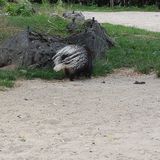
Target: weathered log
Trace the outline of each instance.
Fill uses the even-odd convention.
[[[0,67],[6,66],[9,65],[14,64],[18,67],[27,66],[25,67],[47,68],[52,67],[52,58],[60,48],[61,48],[67,45],[61,42],[61,38],[57,37],[52,37],[40,34],[41,33],[27,31],[23,31],[13,37],[5,42],[0,46]]]
[[[84,21],[85,19],[84,15],[80,12],[76,12],[74,11],[72,12],[67,12],[63,13],[63,17],[67,19],[73,19],[73,18],[78,21]]]
[[[74,34],[66,38],[66,41],[70,44],[78,44],[78,45],[87,47],[92,53],[94,58],[101,57],[103,57],[108,49],[114,46],[114,41],[110,38],[106,32],[106,31],[98,22],[94,20],[94,17],[92,20],[88,20],[84,23],[84,27],[85,29],[81,32],[77,34]]]
[[[85,47],[88,51],[92,53],[94,59],[95,58],[99,57],[103,57],[108,49],[114,45],[114,43],[110,37],[108,36],[106,32],[101,26],[98,22],[93,19],[94,20],[87,20],[84,24],[84,28],[80,33],[72,34],[69,36],[64,38],[56,36],[50,36],[43,34],[31,31],[29,29],[18,34],[4,42],[0,47],[0,67],[2,67],[10,65],[14,65],[18,67],[22,67],[43,68],[52,68],[54,64],[53,65],[52,57],[56,54],[58,50],[70,44],[74,44]]]

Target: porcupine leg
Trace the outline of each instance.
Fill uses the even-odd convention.
[[[70,74],[69,78],[71,82],[72,81],[73,81],[75,77],[75,74]]]
[[[68,69],[65,69],[64,72],[65,72],[65,76],[71,80],[69,81],[73,81],[75,77],[75,73],[71,73]]]
[[[93,65],[89,66],[88,71],[88,78],[91,78],[92,72],[92,66]]]
[[[91,77],[91,73],[85,73],[85,77],[90,79]]]
[[[68,79],[70,77],[70,73],[67,68],[66,70],[65,68],[64,73],[65,71],[65,75]]]
[[[70,73],[68,69],[65,69],[64,72],[65,72],[65,76],[71,80],[69,81],[73,81],[75,76],[75,74],[71,73]]]
[[[76,76],[77,79],[81,78],[80,77],[80,71],[77,71]]]
[[[86,74],[88,75],[86,77],[90,79],[91,77],[91,72]]]
[[[85,71],[85,75],[87,78],[91,78],[93,68],[92,63],[91,61],[90,61]]]
[[[87,77],[90,78],[91,78],[92,73],[93,69],[92,58],[91,54],[88,54],[88,65],[86,71],[87,73]]]

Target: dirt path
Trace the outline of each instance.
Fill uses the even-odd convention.
[[[107,23],[118,24],[122,25],[135,27],[148,30],[151,31],[160,32],[160,12],[130,12],[126,11],[128,12],[83,12],[83,13],[87,19],[90,18],[94,17],[101,23]]]
[[[160,80],[152,76],[137,75],[127,71],[116,74],[104,78],[100,78],[89,80],[71,82],[67,81],[63,82],[54,81],[50,82],[38,80],[17,82],[17,87],[4,92],[0,92],[0,160],[108,160],[158,160],[160,157],[160,86]],[[101,22],[106,22],[118,24],[128,25],[155,31],[160,31],[160,13],[141,13],[129,14],[124,12],[118,13],[96,13],[96,17]],[[135,80],[144,81],[147,84],[141,85],[133,84]],[[84,13],[89,17],[95,16],[91,13]]]
[[[89,80],[69,82],[70,81],[61,82],[54,81],[50,82],[38,80],[18,82],[18,87],[12,89],[4,92],[0,92],[0,160],[108,160],[158,160],[160,156],[160,84],[160,80],[152,76],[141,76],[126,72],[112,75],[105,78],[101,78]],[[133,84],[135,80],[144,81],[147,84],[141,85]]]

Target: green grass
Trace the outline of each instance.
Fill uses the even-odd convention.
[[[14,83],[14,80],[15,82],[17,75],[16,77],[15,71],[8,71],[0,70],[0,86],[11,87],[13,87]]]
[[[116,47],[115,47],[108,51],[107,61],[106,65],[108,65],[113,69],[126,67],[124,68],[132,68],[139,72],[146,74],[147,74],[158,69],[160,65],[160,33],[156,33],[143,30],[129,27],[126,27],[118,25],[104,24],[103,26],[106,28],[111,37],[115,37],[114,38],[116,42]]]
[[[60,80],[64,79],[64,75],[63,72],[54,72],[54,71],[50,69],[51,70],[39,69],[18,69],[14,70],[0,70],[0,86],[7,87],[9,88],[14,86],[14,82],[19,79],[33,79],[38,78],[46,80],[54,80],[52,79]]]
[[[22,30],[27,28],[28,26],[32,29],[43,33],[50,34],[65,36],[67,35],[66,25],[69,23],[65,20],[58,17],[50,17],[46,15],[36,15],[34,16],[27,17],[19,16],[8,16],[7,18],[5,17],[0,17],[0,42],[6,38]]]
[[[97,7],[96,5],[87,5],[89,6],[76,4],[72,4],[70,5],[66,5],[66,7],[68,10],[83,11],[88,11],[103,12],[112,12],[127,11],[151,11],[155,12],[158,11],[156,12],[160,11],[157,6],[153,5],[154,6],[145,6],[140,8],[135,6],[126,7],[116,6],[112,8],[110,7],[105,6],[101,7]]]
[[[160,77],[160,33],[151,32],[139,29],[117,25],[103,24],[104,27],[110,35],[110,36],[114,38],[116,42],[116,46],[108,51],[107,55],[103,59],[99,59],[94,62],[94,69],[93,76],[103,76],[115,70],[113,69],[124,68],[132,68],[136,71],[147,74],[153,71],[156,72],[158,77]],[[28,25],[34,28],[44,32],[48,31],[49,34],[57,34],[65,36],[67,33],[65,27],[68,22],[64,21],[65,20],[54,18],[50,20],[54,22],[54,27],[49,23],[48,25],[48,17],[43,15],[27,17],[8,17],[7,21],[5,20],[2,27],[0,29],[0,36],[0,41],[2,41],[12,33],[17,31],[22,30],[28,26]],[[44,70],[36,69],[38,70],[22,69],[18,69],[14,71],[8,71],[0,70],[0,86],[13,87],[15,80],[22,78],[27,79],[31,79],[38,78],[51,80],[54,79],[63,79],[65,75],[61,72],[57,73],[52,70]]]
[[[97,5],[87,5],[73,4],[69,4],[63,3],[63,11],[70,11],[68,10],[73,11],[73,10],[76,11],[86,11],[103,12],[112,12],[129,11],[143,11],[148,12],[148,11],[152,12],[156,12],[160,11],[156,5],[149,5],[142,7],[133,6],[125,7],[119,6],[109,7],[107,6],[97,7]],[[48,15],[48,11],[51,12],[55,11],[57,12],[55,8],[56,5],[54,4],[50,5],[52,4],[47,3],[47,5],[45,4],[33,4],[34,8],[38,11],[37,12],[47,13]]]
[[[50,70],[46,69],[19,69],[16,71],[19,77],[22,77],[28,79],[32,79],[39,78],[47,80],[51,80],[55,79],[60,80],[64,78],[64,76],[63,72],[56,72],[51,69]]]
[[[0,80],[0,90],[2,90],[4,89],[1,87],[5,87],[10,88],[14,86],[14,81],[6,80]]]
[[[10,26],[12,26],[22,28],[26,28],[28,26],[39,31],[44,32],[47,34],[65,35],[67,34],[66,30],[66,26],[68,23],[67,21],[58,17],[50,17],[46,15],[34,15],[36,16],[27,17],[17,16],[13,17],[15,16],[8,17],[8,21]]]
[[[113,67],[108,63],[106,59],[99,59],[95,61],[94,60],[94,65],[93,76],[96,76],[94,77],[99,76],[104,76],[108,74],[113,72]]]

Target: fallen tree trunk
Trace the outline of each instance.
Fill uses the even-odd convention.
[[[98,22],[93,19],[94,20],[88,20],[84,23],[84,27],[85,29],[81,32],[77,34],[74,34],[64,39],[70,44],[77,44],[81,46],[85,46],[87,48],[92,52],[93,56],[93,58],[103,57],[108,49],[114,46],[114,41],[110,38],[106,32],[106,31]]]
[[[3,67],[9,65],[14,65],[18,67],[22,67],[43,68],[52,68],[54,64],[53,65],[52,57],[56,54],[58,50],[70,44],[75,44],[80,46],[84,46],[86,48],[90,51],[91,51],[92,55],[93,58],[102,57],[105,55],[106,50],[107,50],[114,45],[114,43],[103,28],[102,28],[98,22],[93,19],[94,20],[89,20],[84,23],[84,28],[80,33],[76,33],[64,38],[56,36],[50,36],[28,30],[21,32],[13,37],[4,42],[0,47],[0,67]]]

